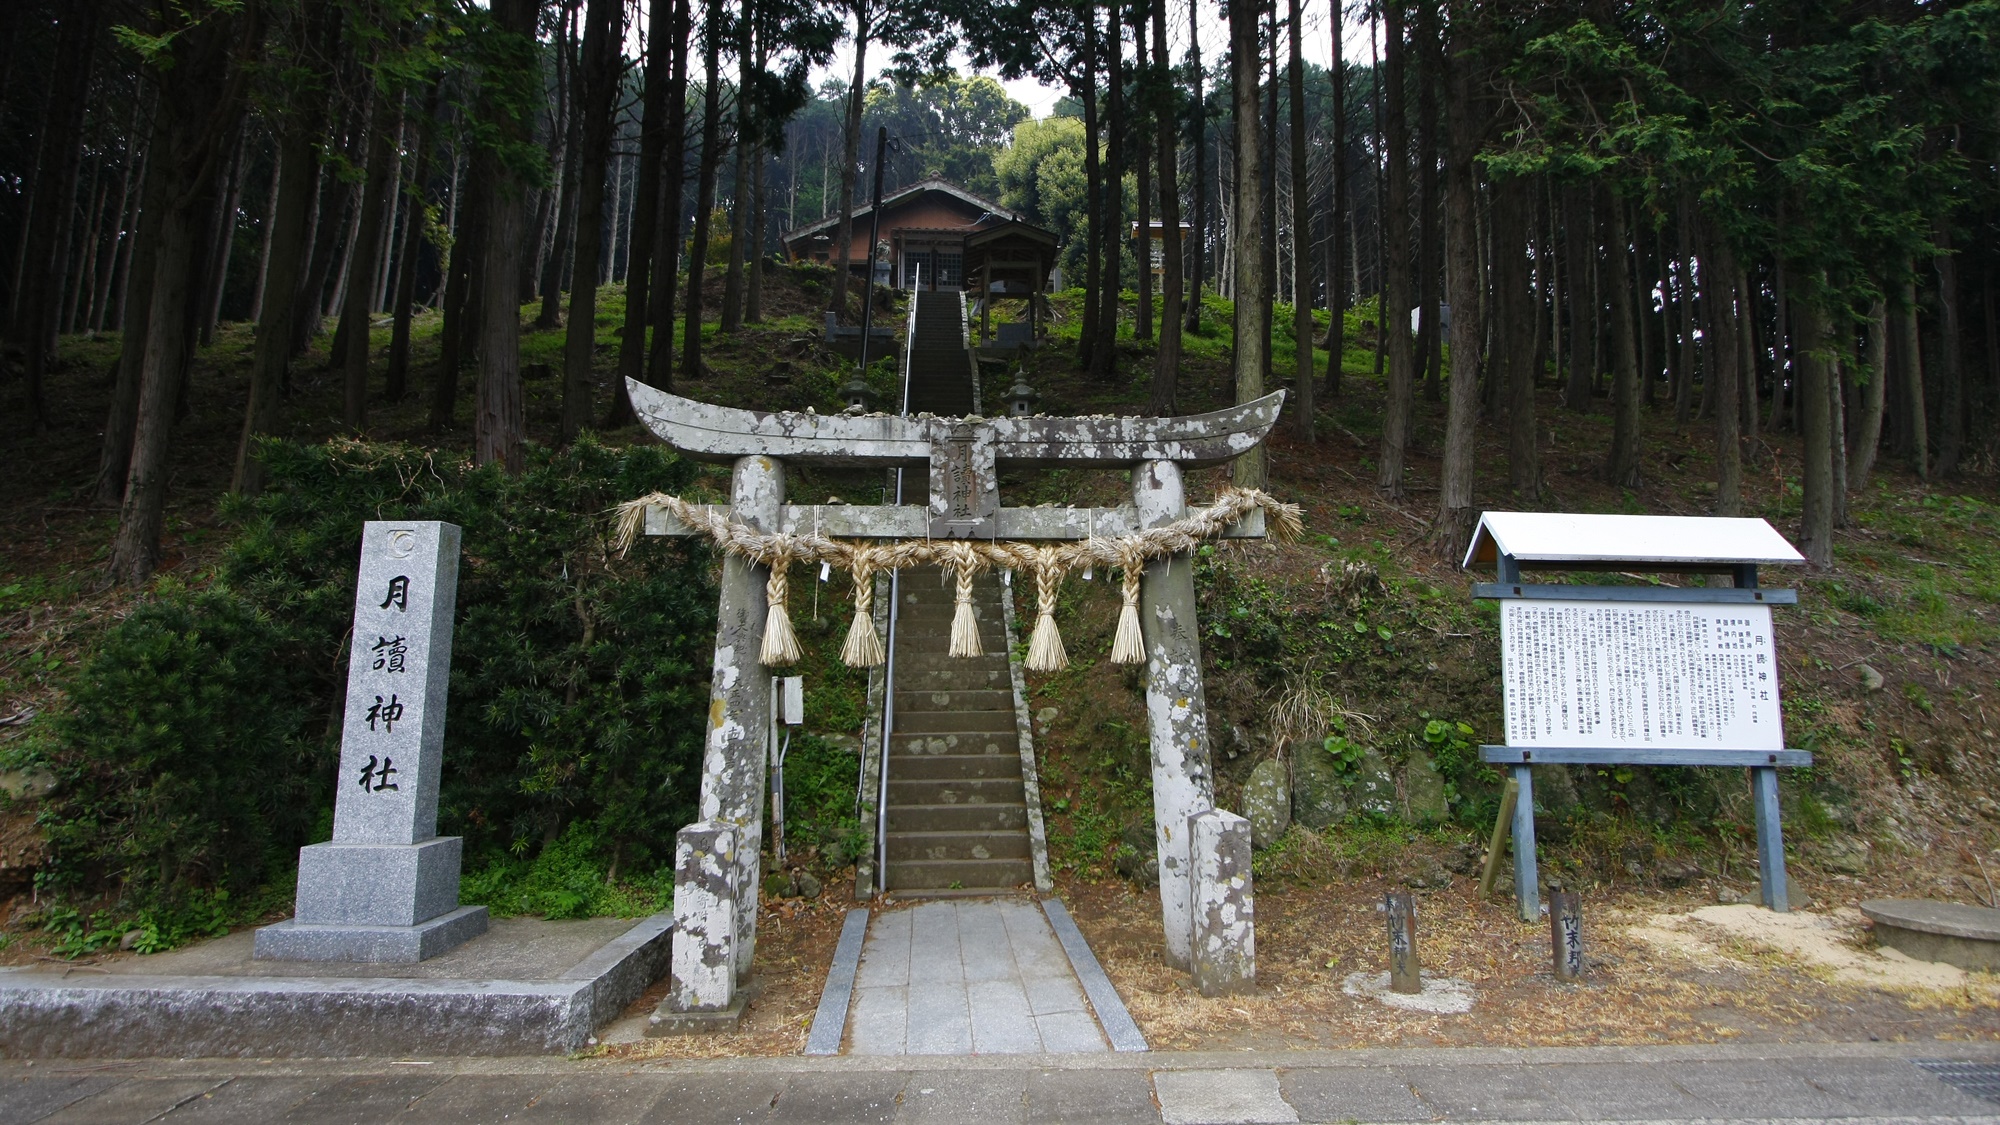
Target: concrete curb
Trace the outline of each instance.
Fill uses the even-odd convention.
[[[0,972],[0,1053],[17,1058],[291,1057],[303,1054],[498,1056],[571,1053],[585,1046],[596,1029],[637,998],[667,965],[673,916],[663,913],[646,918],[554,980],[518,980],[124,975],[65,979],[38,972]]]
[[[867,907],[859,907],[848,910],[810,1031],[804,1054],[815,1056],[838,1055],[843,1037],[871,912]]]
[[[1107,1038],[1116,1052],[1137,1053],[1150,1050],[1142,1034],[1066,909],[1058,898],[1041,899],[1043,911],[1063,948]]]

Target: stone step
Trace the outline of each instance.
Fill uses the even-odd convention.
[[[1021,760],[1018,752],[1013,754],[974,754],[891,756],[890,775],[892,780],[957,780],[1022,778]]]
[[[1026,832],[916,832],[891,830],[886,837],[887,857],[890,864],[911,861],[929,862],[959,860],[1030,859],[1029,841]]]
[[[1005,660],[996,656],[958,659],[948,658],[928,663],[903,659],[905,654],[898,652],[897,683],[899,688],[911,690],[971,690],[987,688],[1011,691],[1011,678]]]
[[[894,721],[894,732],[900,734],[1011,732],[1016,731],[1016,713],[1010,708],[1006,710],[938,712],[897,712]]]
[[[891,733],[891,759],[900,760],[907,757],[931,757],[956,754],[1002,754],[1018,756],[1018,736],[1012,730],[1004,732],[928,734]]]
[[[891,825],[895,824],[894,808],[903,805],[975,805],[988,803],[1021,804],[1023,800],[1023,782],[1019,779],[928,780],[924,779],[897,780],[892,764],[890,772],[888,802],[891,808]]]
[[[885,884],[889,891],[987,888],[994,890],[1010,890],[1032,882],[1033,874],[1031,861],[1027,859],[968,860],[935,861],[891,861],[886,865]]]
[[[899,689],[895,695],[895,707],[898,714],[924,712],[973,711],[1010,709],[1015,705],[1011,690],[962,688],[954,690],[922,689],[910,690],[899,684]]]
[[[1018,797],[1014,803],[997,803],[970,805],[896,805],[888,810],[891,822],[901,830],[918,832],[941,831],[1025,831],[1027,824],[1025,805]]]

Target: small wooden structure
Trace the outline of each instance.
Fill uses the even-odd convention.
[[[1502,601],[1502,660],[1508,744],[1481,746],[1482,760],[1507,766],[1519,790],[1513,813],[1516,898],[1524,922],[1539,918],[1531,767],[1537,763],[1749,767],[1757,828],[1761,900],[1775,912],[1789,909],[1775,770],[1812,764],[1811,753],[1784,747],[1770,606],[1798,604],[1796,590],[1759,588],[1759,566],[1802,564],[1805,558],[1762,519],[1489,512],[1483,517],[1461,566],[1493,565],[1499,581],[1474,585],[1474,597]],[[1521,578],[1524,570],[1728,575],[1733,586],[1530,584]]]
[[[973,291],[980,293],[980,346],[986,345],[990,339],[990,313],[993,302],[1004,297],[1024,299],[1028,313],[1026,341],[1031,347],[1042,339],[1046,320],[1043,293],[1047,288],[1059,245],[1056,234],[1025,222],[1016,220],[978,230],[964,239],[967,278],[977,280]]]

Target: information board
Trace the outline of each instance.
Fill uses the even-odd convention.
[[[1784,749],[1771,611],[1765,605],[1644,604],[1511,599],[1501,602],[1501,633],[1507,746],[1516,747],[1581,748],[1663,747],[1764,751]]]

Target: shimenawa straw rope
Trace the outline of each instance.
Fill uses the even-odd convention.
[[[871,617],[874,573],[919,565],[947,566],[956,579],[951,656],[978,656],[982,652],[971,604],[971,582],[981,568],[999,566],[1033,571],[1037,580],[1037,617],[1027,667],[1037,671],[1057,671],[1069,663],[1054,618],[1055,596],[1067,571],[1094,566],[1122,569],[1121,610],[1111,658],[1117,663],[1144,663],[1146,652],[1137,608],[1145,562],[1191,551],[1201,540],[1217,537],[1253,509],[1264,508],[1272,538],[1284,543],[1298,538],[1303,530],[1300,506],[1278,501],[1260,490],[1227,487],[1210,504],[1168,524],[1108,539],[1099,536],[1057,545],[988,541],[911,539],[871,543],[833,539],[815,531],[803,534],[758,532],[712,508],[656,491],[617,506],[614,546],[622,556],[642,531],[647,507],[657,505],[728,553],[771,568],[766,591],[768,612],[761,658],[766,665],[794,664],[802,655],[786,607],[788,588],[787,569],[792,562],[826,562],[843,567],[852,575],[856,613],[842,651],[843,662],[854,667],[874,666],[885,658]]]

